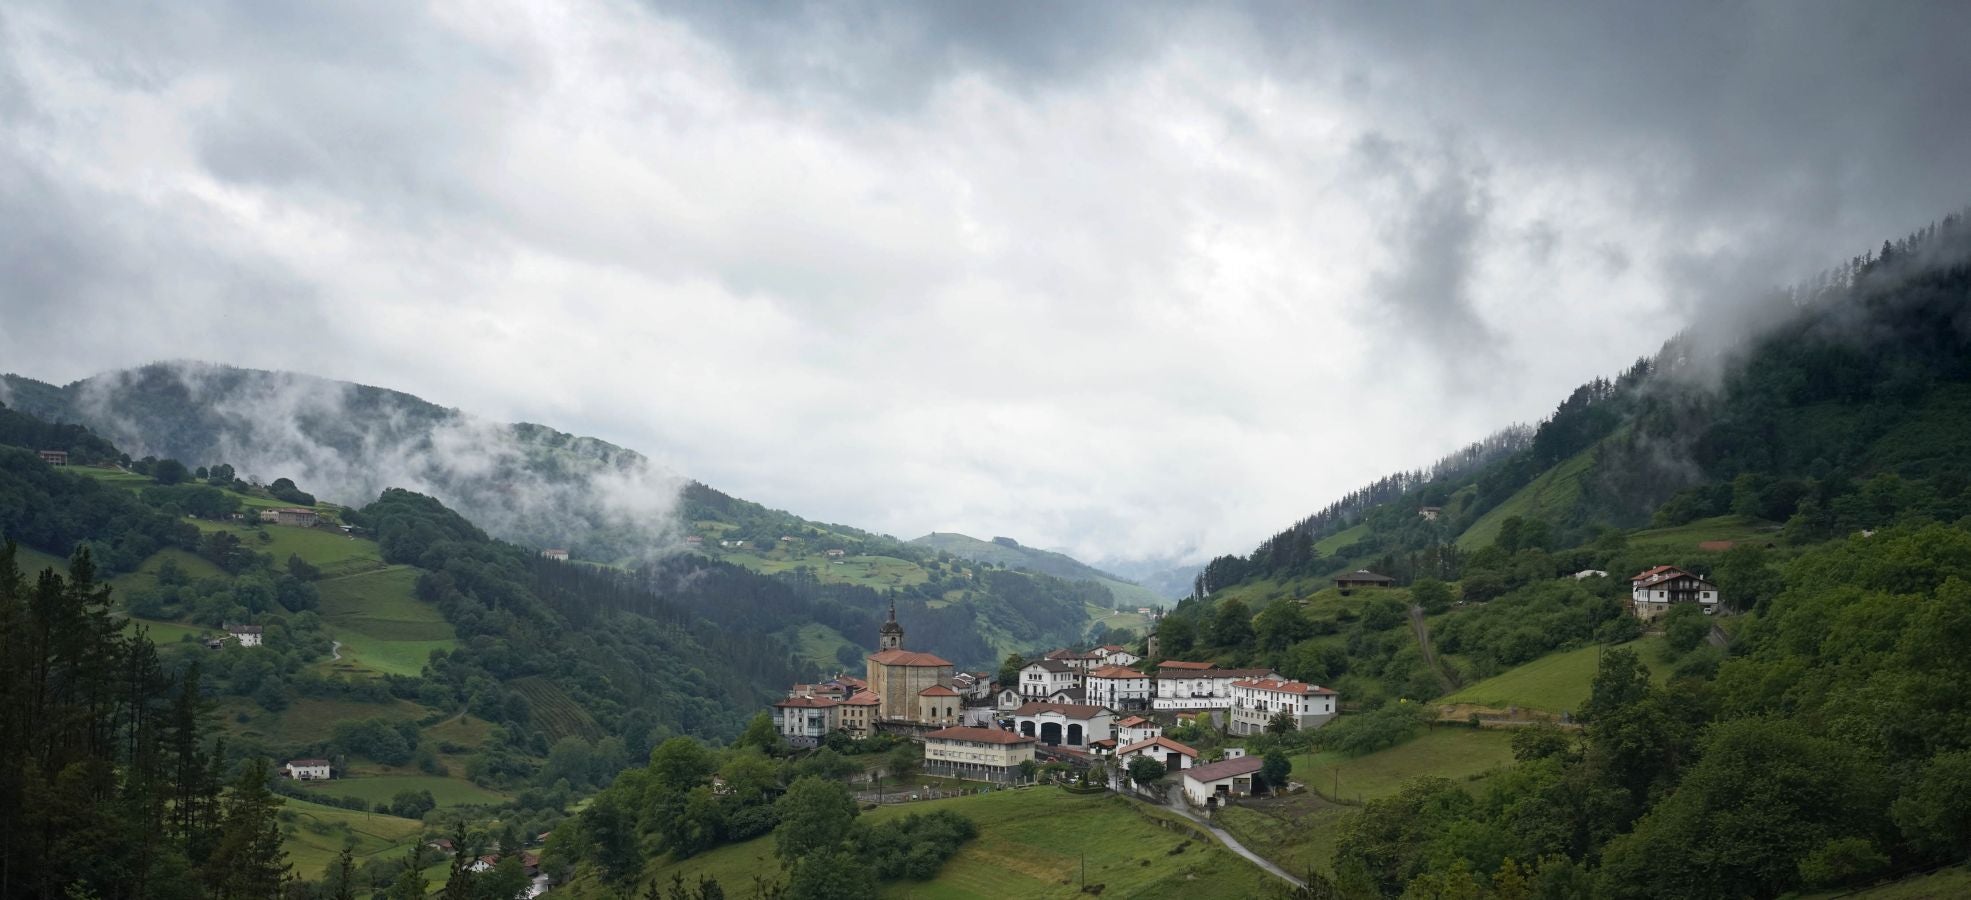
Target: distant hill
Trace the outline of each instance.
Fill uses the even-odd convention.
[[[1073,581],[1095,581],[1109,589],[1119,605],[1134,606],[1161,606],[1167,602],[1155,592],[1085,564],[1065,554],[1021,545],[1013,538],[999,537],[986,541],[958,533],[933,533],[910,540],[910,543],[949,553],[956,557],[977,562],[986,562],[1012,569],[1038,573]]]

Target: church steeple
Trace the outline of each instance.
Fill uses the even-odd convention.
[[[901,649],[904,635],[904,628],[897,622],[894,596],[890,601],[887,621],[879,629],[879,651]]]

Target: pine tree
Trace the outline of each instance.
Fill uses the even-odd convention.
[[[453,855],[448,879],[442,895],[445,900],[471,900],[473,893],[473,873],[466,869],[467,861],[472,857],[467,852],[465,821],[461,818],[455,828],[453,839]]]
[[[282,835],[276,811],[283,802],[268,789],[269,765],[263,758],[248,761],[227,798],[217,845],[206,866],[207,880],[215,895],[223,900],[234,898],[270,898],[278,896],[289,869],[282,846]]]
[[[424,860],[424,845],[420,842],[413,844],[411,857],[407,860],[404,869],[388,893],[389,900],[425,900],[428,884],[423,874]],[[463,853],[463,848],[455,848],[458,852]]]

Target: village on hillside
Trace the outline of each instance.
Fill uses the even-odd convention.
[[[1264,762],[1235,744],[1244,737],[1321,728],[1343,712],[1339,695],[1334,689],[1287,678],[1270,668],[1226,668],[1211,662],[1156,658],[1157,639],[1152,633],[1135,649],[1114,643],[1085,650],[1054,649],[1018,668],[1016,682],[1002,685],[991,672],[960,672],[948,659],[905,648],[905,631],[892,604],[862,677],[841,673],[818,683],[793,685],[771,712],[776,729],[792,748],[818,748],[834,733],[858,740],[880,733],[920,743],[923,774],[996,786],[1031,784],[1049,764],[1086,782],[1188,807],[1204,816],[1233,799],[1297,788],[1285,783],[1269,785],[1260,774]],[[1657,621],[1676,605],[1693,604],[1710,616],[1722,607],[1721,591],[1704,578],[1665,564],[1631,577],[1630,613],[1643,623]],[[1342,590],[1373,590],[1394,585],[1393,578],[1359,570],[1335,579]],[[1195,733],[1200,729],[1226,738],[1229,743],[1204,752],[1166,734],[1167,730]],[[1166,795],[1153,793],[1153,784],[1170,776],[1174,782]],[[1593,570],[1575,574],[1576,579],[1608,576]]]

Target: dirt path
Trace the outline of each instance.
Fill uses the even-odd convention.
[[[339,649],[343,644],[339,641],[332,641],[331,654],[332,652],[332,661],[338,661],[342,658],[339,653]]]
[[[1727,649],[1731,642],[1731,636],[1717,624],[1713,624],[1705,640],[1712,646],[1721,649]]]
[[[1446,694],[1454,691],[1458,686],[1441,665],[1435,655],[1423,609],[1419,606],[1414,605],[1409,608],[1409,618],[1424,661],[1439,681]]]

